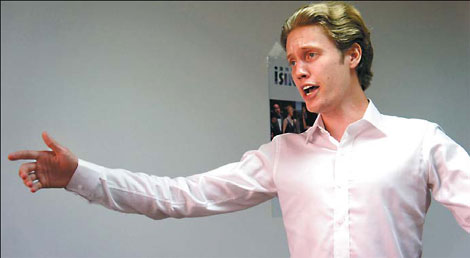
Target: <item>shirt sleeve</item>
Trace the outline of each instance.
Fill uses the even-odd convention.
[[[452,213],[459,225],[466,231],[470,233],[470,158],[467,152],[459,145],[444,133],[436,124],[426,139],[425,150],[425,159],[427,160],[428,178],[428,185],[432,193],[434,199],[449,209]]]
[[[261,146],[258,150],[249,151],[245,153],[240,161],[228,164],[207,172],[186,177],[179,177],[173,178],[156,176],[143,173],[135,173],[122,169],[112,169],[101,166],[79,159],[78,166],[66,189],[84,197],[92,203],[97,203],[114,210],[126,213],[135,213],[142,214],[154,219],[193,217],[205,216],[236,211],[248,208],[270,199],[276,195],[276,190],[273,179],[273,165],[276,154],[276,147],[274,141]]]

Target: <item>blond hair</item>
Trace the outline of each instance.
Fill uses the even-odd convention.
[[[320,2],[322,3],[310,4],[300,8],[291,16],[287,19],[282,27],[281,38],[280,38],[282,46],[286,49],[287,38],[290,32],[296,28],[309,25],[318,25],[322,26],[327,34],[335,43],[337,48],[343,53],[351,47],[355,43],[359,44],[362,50],[362,55],[361,60],[356,70],[362,89],[365,90],[369,87],[373,75],[371,68],[373,57],[373,48],[370,39],[370,31],[366,26],[361,15],[358,10],[351,5],[343,2]]]

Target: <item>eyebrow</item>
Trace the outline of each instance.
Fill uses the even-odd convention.
[[[321,50],[320,47],[316,46],[318,45],[312,44],[306,44],[299,48],[303,51],[309,50],[313,49],[322,51]],[[290,53],[288,54],[287,54],[286,58],[288,59],[294,54]]]

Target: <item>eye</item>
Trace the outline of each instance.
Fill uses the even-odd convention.
[[[291,66],[295,66],[296,62],[292,60],[290,61],[289,62],[290,67]]]
[[[307,52],[307,59],[313,59],[316,55],[317,54],[313,52],[309,52],[308,54]]]

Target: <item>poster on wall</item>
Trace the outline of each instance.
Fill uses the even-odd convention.
[[[292,79],[291,72],[291,68],[286,59],[286,53],[280,44],[276,42],[271,49],[267,58],[269,99],[270,115],[269,119],[270,123],[270,139],[272,140],[275,136],[286,133],[303,133],[313,124],[318,114],[308,112],[306,108],[305,103],[302,99]],[[278,198],[274,198],[271,202],[272,212],[272,217],[280,217],[282,216]]]

